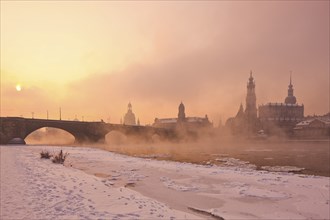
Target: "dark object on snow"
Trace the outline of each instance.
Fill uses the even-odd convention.
[[[58,154],[53,156],[52,162],[54,163],[63,164],[65,160],[68,155],[68,153],[63,154],[63,153],[62,149]]]
[[[52,155],[47,151],[42,151],[40,154],[41,158],[44,159],[50,159]]]

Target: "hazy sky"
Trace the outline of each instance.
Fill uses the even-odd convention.
[[[143,124],[152,123],[155,117],[177,117],[179,102],[184,101],[187,116],[208,116],[217,125],[220,118],[224,121],[229,117],[235,115],[241,102],[245,105],[246,85],[251,69],[256,82],[257,105],[269,102],[283,102],[287,94],[290,70],[293,72],[294,93],[298,102],[305,104],[305,114],[323,114],[329,111],[329,1],[236,1],[232,2],[220,1],[181,1],[130,2],[98,1],[1,1],[1,116],[18,116],[31,117],[31,111],[38,118],[45,118],[48,109],[50,118],[59,118],[58,108],[62,107],[62,118],[66,119],[84,116],[85,120],[102,120],[118,123],[126,111],[128,102],[132,101],[133,111]],[[21,84],[21,92],[16,89],[17,84]]]

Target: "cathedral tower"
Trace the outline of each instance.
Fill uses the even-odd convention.
[[[250,71],[250,77],[247,85],[247,89],[246,104],[245,114],[248,120],[252,119],[256,119],[257,117],[256,99],[255,88],[255,84],[254,79],[252,76],[252,71]]]
[[[293,94],[293,87],[292,83],[291,74],[290,72],[290,83],[288,87],[288,95],[285,99],[285,104],[296,104],[296,98]]]
[[[181,101],[181,104],[179,106],[178,118],[178,122],[182,122],[185,121],[186,116],[185,115],[185,107]]]

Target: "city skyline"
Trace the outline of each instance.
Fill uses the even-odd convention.
[[[241,102],[245,107],[246,84],[251,69],[256,82],[257,105],[265,104],[269,102],[284,102],[289,84],[290,71],[292,71],[292,81],[297,102],[305,105],[305,115],[324,114],[329,111],[329,2],[156,2],[15,2],[1,1],[1,116],[19,116],[30,117],[32,111],[35,118],[45,118],[48,110],[50,118],[58,118],[58,108],[62,107],[64,119],[84,116],[85,120],[102,120],[118,124],[125,111],[129,101],[133,103],[135,115],[139,117],[141,124],[152,124],[155,117],[171,117],[176,115],[178,102],[183,101],[187,108],[187,115],[209,116],[216,126],[220,118],[224,121],[235,115]]]

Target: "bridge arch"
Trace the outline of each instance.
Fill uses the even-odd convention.
[[[70,129],[67,128],[67,127],[55,124],[47,124],[40,123],[36,124],[27,124],[26,127],[26,131],[24,137],[24,139],[32,133],[40,129],[47,128],[55,129],[59,129],[65,131],[69,133],[76,138],[76,133]]]
[[[88,122],[65,121],[51,120],[40,120],[26,119],[25,127],[24,132],[23,139],[36,130],[44,127],[55,128],[61,129],[69,133],[74,136],[75,140],[75,144],[88,143],[93,143],[101,141],[101,143],[104,138],[104,134],[102,130],[102,127],[100,123]],[[98,128],[101,126],[101,129]]]
[[[24,139],[27,144],[40,144],[55,145],[53,144],[60,145],[64,145],[71,144],[75,143],[76,138],[73,134],[61,128],[49,127],[42,127],[40,128],[35,130],[29,133]]]

